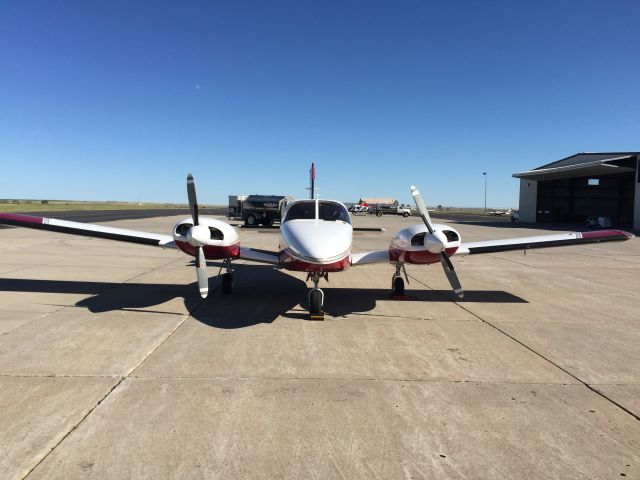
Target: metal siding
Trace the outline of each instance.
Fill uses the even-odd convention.
[[[640,231],[640,153],[636,158],[636,176],[634,202],[634,215],[633,228]]]
[[[528,180],[520,179],[519,221],[523,222],[536,223],[537,192],[537,182],[532,180]]]

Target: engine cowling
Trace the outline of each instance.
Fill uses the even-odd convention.
[[[455,253],[461,244],[459,232],[447,225],[441,224],[432,224],[434,233],[430,234],[427,228],[424,224],[417,224],[399,231],[393,238],[389,250],[389,254],[391,262],[403,262],[415,264],[427,264],[440,262],[440,252],[445,251],[449,257]]]
[[[213,260],[217,259],[236,258],[239,256],[239,241],[237,232],[232,226],[223,221],[211,218],[203,217],[199,217],[199,225],[194,227],[192,217],[188,217],[175,224],[173,231],[173,237],[176,244],[180,250],[192,256],[195,256],[195,246],[202,246],[206,259]]]

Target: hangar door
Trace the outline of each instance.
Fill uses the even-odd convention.
[[[597,177],[578,177],[538,182],[537,211],[537,222],[582,223],[588,216],[609,217],[614,225],[629,225],[633,223],[635,176],[634,172],[614,175],[605,175]]]

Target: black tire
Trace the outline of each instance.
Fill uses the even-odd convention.
[[[255,226],[257,223],[256,215],[250,214],[246,217],[245,221],[245,225],[250,226]]]
[[[226,273],[222,275],[222,290],[223,294],[230,294],[232,293],[233,283],[233,278],[231,273]]]
[[[402,216],[406,218],[407,217],[409,216],[409,213],[407,212],[403,212]]]
[[[404,281],[402,277],[395,277],[395,278],[393,282],[393,291],[392,295],[395,296],[403,296],[405,293],[405,288]]]
[[[376,216],[380,217],[384,214],[380,211],[377,211],[376,214]]]
[[[310,300],[310,315],[318,315],[322,313],[322,292],[318,289],[312,289],[309,296]]]

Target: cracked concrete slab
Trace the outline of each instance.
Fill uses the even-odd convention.
[[[0,337],[0,375],[101,375],[105,376],[124,375],[144,359],[185,317],[178,315],[170,315],[124,312],[91,313],[79,308],[67,308],[23,325]]]
[[[59,443],[109,391],[118,381],[114,378],[98,378],[12,377],[0,376],[0,430],[2,434],[0,441],[0,478],[7,479],[23,477]]]
[[[640,473],[640,443],[637,433],[637,421],[582,386],[430,382],[239,379],[131,379],[126,381],[31,474],[31,479],[96,478],[365,478],[618,478],[622,472],[630,478]]]
[[[6,310],[0,310],[0,335],[8,332],[22,325],[46,315],[44,312],[14,311]]]
[[[334,319],[321,322],[280,318],[272,323],[242,324],[242,319],[223,318],[190,319],[134,373],[138,376],[253,378],[259,377],[296,378],[359,378],[506,382],[545,383],[574,383],[574,379],[492,329],[476,321],[410,320],[399,318]]]
[[[640,384],[640,332],[636,325],[609,324],[543,323],[532,322],[527,324],[520,322],[497,322],[497,326],[534,350],[560,366],[588,384]]]

